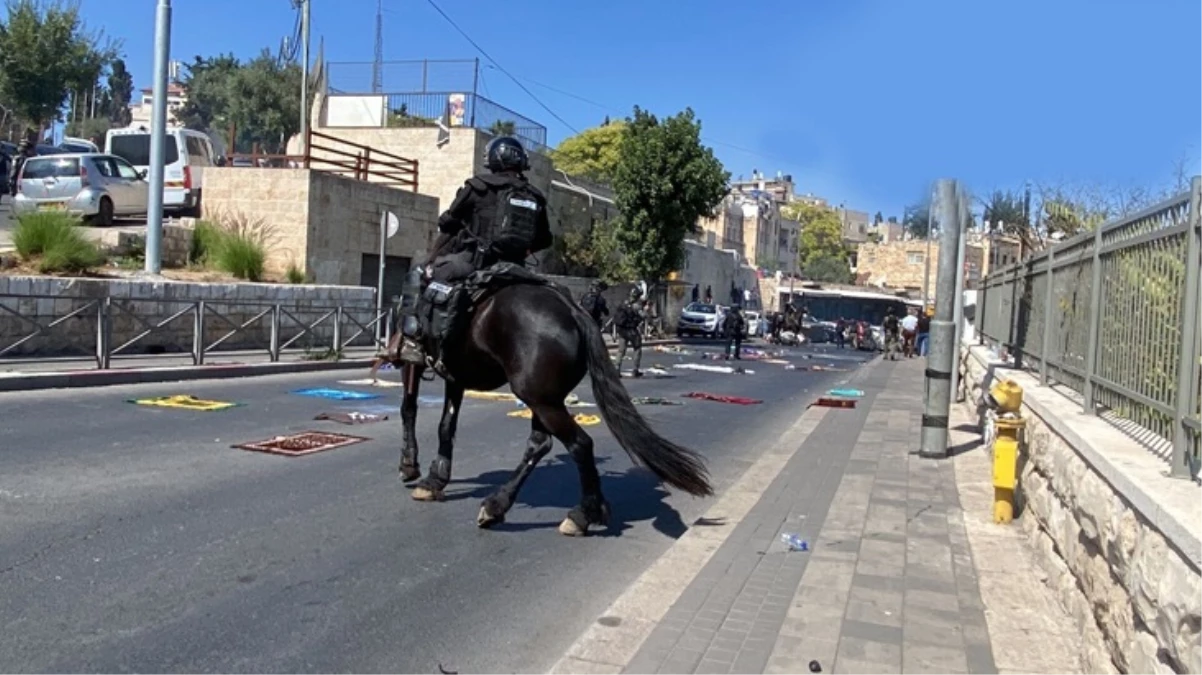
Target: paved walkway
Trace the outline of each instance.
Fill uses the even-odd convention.
[[[810,408],[790,433],[736,485],[579,640],[555,668],[555,672],[702,673],[810,673],[813,661],[827,673],[990,673],[998,671],[958,491],[953,460],[929,460],[910,454],[919,443],[923,398],[923,359],[876,363],[848,383],[867,393],[855,409]],[[810,543],[810,552],[789,552],[780,539],[784,533],[798,534]]]

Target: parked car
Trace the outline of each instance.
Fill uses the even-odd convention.
[[[114,217],[145,214],[148,206],[148,185],[144,174],[120,157],[93,153],[76,153],[33,157],[25,161],[12,207],[15,214],[29,213],[37,211],[61,211],[86,218],[96,225],[110,225]]]
[[[61,143],[56,147],[64,152],[73,153],[100,153],[102,149],[94,143],[86,139],[70,137],[65,137]]]
[[[164,153],[164,211],[180,213],[189,216],[199,216],[203,187],[203,175],[205,168],[218,165],[211,139],[203,132],[182,128],[172,127],[167,129]],[[105,152],[123,158],[140,171],[148,171],[150,163],[150,132],[141,126],[122,129],[111,129],[106,133]]]
[[[763,327],[760,313],[757,311],[743,311],[745,322],[745,335],[749,338],[763,335]]]
[[[677,325],[676,332],[677,336],[682,337],[693,335],[703,335],[707,337],[716,337],[720,335],[724,323],[725,309],[718,305],[696,302],[688,304],[683,310]]]

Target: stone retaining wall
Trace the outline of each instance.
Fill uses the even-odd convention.
[[[1039,581],[1052,587],[1081,632],[1081,658],[1086,672],[1202,673],[1200,633],[1202,626],[1202,578],[1200,574],[1202,519],[1202,489],[1192,482],[1166,478],[1167,465],[1099,418],[1082,414],[1080,406],[1026,373],[1006,369],[990,376],[990,367],[998,368],[982,346],[964,350],[960,364],[967,401],[974,401],[1000,377],[1014,379],[1024,390],[1023,414],[1027,421],[1018,495],[1020,516],[1015,525],[1023,527],[1047,576]],[[1037,635],[1034,643],[1016,648],[1039,648]]]
[[[235,326],[276,305],[296,318],[281,313],[281,344],[302,331],[305,325],[338,306],[345,308],[341,334],[344,341],[360,329],[351,320],[366,324],[374,317],[374,289],[354,286],[341,286],[160,282],[112,279],[68,279],[49,277],[0,277],[0,306],[11,311],[0,310],[0,350],[7,347],[37,329],[30,319],[45,325],[97,300],[109,299],[110,347],[117,348],[146,329],[142,322],[157,323],[182,310],[190,310],[122,351],[123,354],[187,352],[192,350],[197,301],[206,302],[204,329],[206,347],[223,336]],[[94,354],[99,310],[93,306],[12,350],[5,357],[32,357],[88,355]],[[270,313],[220,344],[219,350],[269,349],[271,325]],[[323,351],[333,346],[334,317],[328,318],[289,347]],[[370,335],[360,336],[353,345],[371,345]]]

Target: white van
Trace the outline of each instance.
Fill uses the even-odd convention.
[[[199,216],[203,182],[204,168],[216,165],[212,144],[208,136],[202,132],[179,127],[169,127],[166,132],[164,184],[164,211],[178,213],[185,216]],[[140,170],[149,171],[150,155],[150,131],[144,127],[132,127],[123,129],[111,129],[106,133],[105,152],[123,158]]]

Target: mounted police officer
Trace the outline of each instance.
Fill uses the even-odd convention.
[[[430,281],[413,308],[413,301],[420,287],[422,268],[417,268],[408,277],[402,303],[402,331],[404,342],[400,356],[404,361],[428,364],[445,379],[447,374],[443,360],[448,348],[465,328],[471,302],[461,283],[475,272],[501,262],[523,265],[529,255],[550,247],[552,240],[545,196],[523,175],[530,167],[527,151],[516,138],[501,135],[486,146],[485,163],[488,172],[468,179],[438,223],[440,235],[434,246],[435,258],[426,271]],[[433,356],[423,349],[427,338],[433,338]]]
[[[629,347],[632,351],[633,366],[632,375],[637,378],[643,376],[640,367],[642,352],[642,335],[641,328],[645,317],[641,305],[642,293],[640,289],[636,287],[631,289],[629,299],[618,310],[615,315],[615,322],[620,342],[618,360],[619,371]]]

